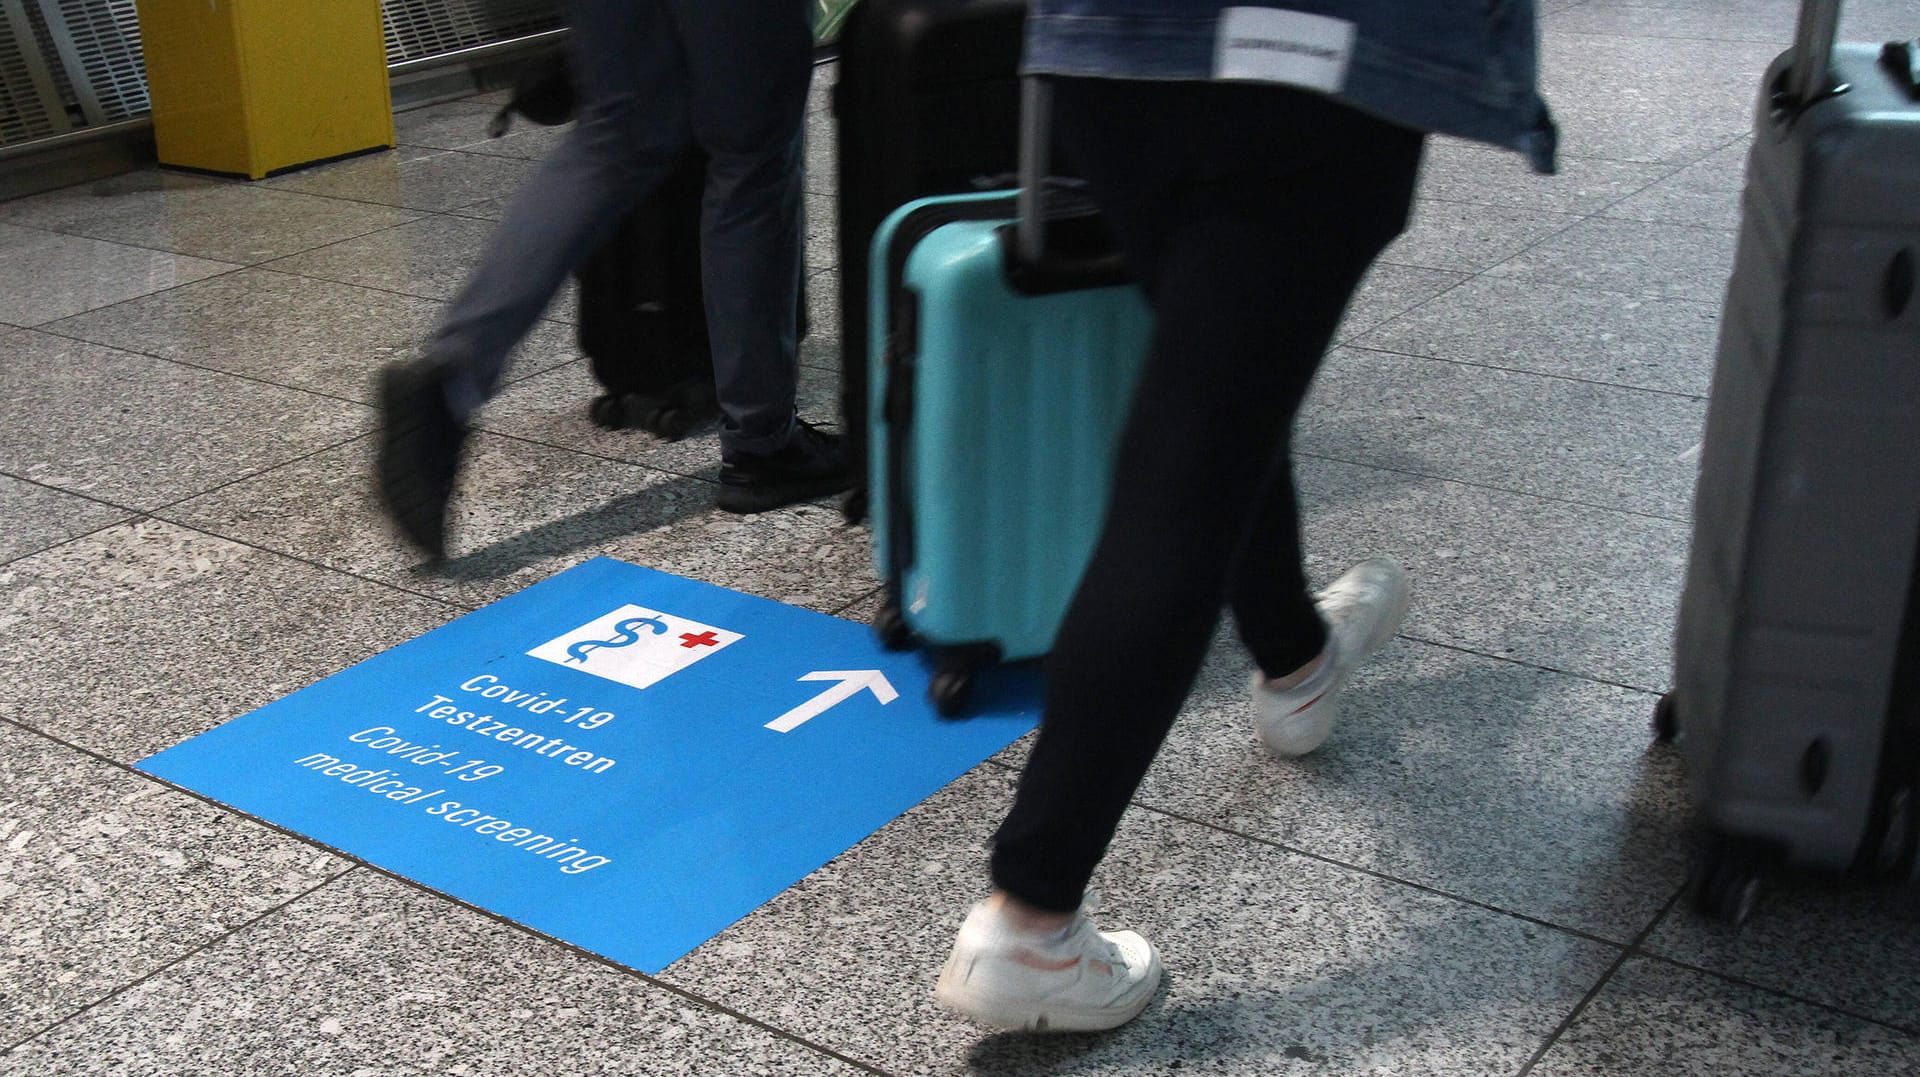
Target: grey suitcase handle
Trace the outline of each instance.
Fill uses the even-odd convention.
[[[1794,104],[1804,108],[1833,91],[1835,82],[1832,72],[1832,61],[1840,14],[1840,0],[1803,0],[1800,10],[1788,89]]]
[[[1045,252],[1044,221],[1041,204],[1044,183],[1051,164],[1049,157],[1051,145],[1051,88],[1041,77],[1029,75],[1021,79],[1020,131],[1019,135],[1015,233],[1017,256],[1029,265],[1041,263]]]
[[[1008,261],[1008,283],[1021,294],[1041,295],[1131,283],[1127,265],[1101,220],[1084,184],[1051,177],[1052,121],[1052,85],[1036,75],[1022,78],[1018,179],[1020,185],[1015,198],[1015,218],[1011,228],[1002,233]]]

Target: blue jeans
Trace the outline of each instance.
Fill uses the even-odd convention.
[[[496,392],[511,349],[527,332],[575,267],[611,235],[618,222],[663,181],[680,155],[696,144],[710,155],[702,213],[703,281],[725,455],[768,452],[782,447],[793,433],[797,376],[796,296],[802,261],[802,182],[804,122],[812,59],[812,3],[788,0],[569,0],[569,64],[578,102],[576,125],[516,192],[476,268],[425,349],[428,360],[446,369],[449,403],[458,419],[467,420]]]

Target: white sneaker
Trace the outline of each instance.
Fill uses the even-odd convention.
[[[1273,687],[1270,679],[1257,669],[1252,678],[1258,736],[1275,755],[1289,757],[1305,755],[1320,746],[1330,734],[1339,713],[1339,693],[1356,668],[1395,635],[1406,616],[1410,586],[1405,571],[1393,560],[1375,557],[1353,567],[1317,596],[1316,603],[1328,626],[1328,642],[1318,668],[1301,683],[1285,690]]]
[[[1160,983],[1163,968],[1152,944],[1134,931],[1100,932],[1082,910],[1059,935],[1036,934],[1014,927],[986,901],[975,905],[964,922],[938,980],[935,997],[947,1007],[991,1027],[1032,1031],[1094,1031],[1114,1028],[1134,1018],[1145,1008]]]

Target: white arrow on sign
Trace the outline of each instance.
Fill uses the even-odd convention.
[[[883,706],[898,698],[898,693],[880,670],[865,670],[861,671],[815,671],[799,677],[800,681],[841,681],[809,701],[766,724],[765,728],[782,733],[790,731],[863,690],[871,690]]]

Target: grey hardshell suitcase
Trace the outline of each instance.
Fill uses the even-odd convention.
[[[1727,294],[1700,462],[1693,543],[1676,634],[1673,690],[1655,712],[1656,733],[1683,748],[1703,843],[1695,900],[1700,911],[1737,923],[1751,911],[1763,874],[1787,867],[1886,879],[1916,875],[1916,785],[1920,785],[1920,592],[1920,297],[1916,297],[1916,261],[1920,259],[1920,106],[1912,45],[1835,45],[1836,0],[1807,0],[1796,47],[1773,65],[1762,88],[1735,265]]]

